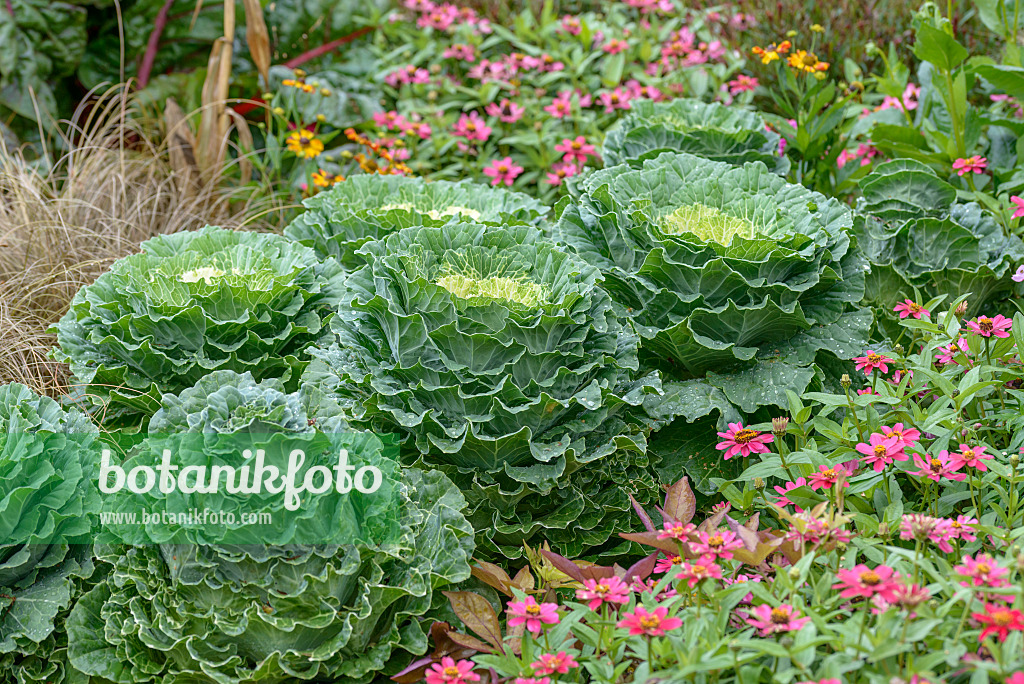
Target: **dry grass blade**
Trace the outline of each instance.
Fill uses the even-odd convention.
[[[46,357],[55,340],[46,329],[64,314],[73,295],[107,269],[115,259],[137,250],[140,242],[153,236],[214,224],[238,228],[252,209],[242,195],[233,196],[222,175],[201,179],[188,159],[192,144],[180,110],[169,115],[167,136],[152,136],[136,116],[130,98],[119,87],[94,100],[90,112],[80,111],[73,124],[65,125],[64,154],[47,173],[34,169],[17,151],[7,149],[0,139],[0,328],[5,342],[0,350],[0,383],[21,382],[40,392],[55,396],[67,392],[67,369]]]

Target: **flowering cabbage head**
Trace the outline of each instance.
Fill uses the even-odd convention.
[[[113,545],[98,547],[99,558],[111,567],[109,577],[80,598],[68,621],[72,665],[97,681],[142,684],[216,684],[321,682],[360,683],[398,671],[428,647],[427,630],[446,602],[439,589],[470,577],[468,561],[473,551],[472,529],[461,512],[466,501],[442,473],[390,470],[394,495],[375,500],[375,493],[348,497],[366,522],[381,516],[396,521],[392,533],[378,542],[295,544],[285,537],[272,543],[232,543],[198,538],[206,529],[185,529],[183,539],[135,546]],[[167,395],[151,424],[149,439],[159,435],[153,430],[181,430],[224,446],[226,437],[249,438],[272,448],[276,439],[313,449],[321,438],[331,441],[332,432],[317,436],[318,428],[339,428],[337,407],[316,393],[283,394],[276,380],[255,383],[249,375],[219,372],[177,396]],[[350,433],[344,442],[355,461],[383,464],[383,441],[370,433]],[[213,451],[211,463],[228,458],[228,451]],[[144,456],[154,446],[146,441],[138,450]],[[303,525],[317,522],[305,517]]]
[[[251,371],[256,379],[296,376],[303,366],[303,350],[321,334],[338,303],[342,278],[342,268],[332,260],[320,261],[310,249],[276,235],[240,232],[208,227],[202,230],[155,237],[142,244],[142,252],[120,259],[103,275],[76,295],[68,312],[56,326],[58,344],[54,357],[68,363],[82,390],[104,403],[103,416],[108,422],[139,423],[157,409],[161,392],[178,393],[214,370]]]
[[[0,681],[62,683],[68,675],[66,652],[67,640],[64,623],[72,603],[94,570],[90,552],[95,513],[99,510],[99,497],[94,485],[96,429],[85,415],[75,410],[65,412],[54,400],[37,395],[21,384],[0,385]]]
[[[1024,294],[1024,286],[1015,285],[1009,275],[1024,259],[1024,244],[1019,237],[1006,233],[993,217],[976,203],[957,203],[955,189],[937,176],[931,168],[917,161],[899,159],[876,166],[860,183],[863,195],[857,206],[859,217],[857,228],[858,243],[871,263],[871,271],[867,281],[865,300],[890,312],[896,303],[909,298],[922,304],[936,296],[945,295],[949,302],[968,292],[969,316],[985,310],[989,304],[1005,299],[1015,291]]]
[[[572,200],[564,208],[555,230],[567,247],[604,273],[604,286],[639,334],[641,367],[655,368],[680,382],[668,386],[659,410],[694,421],[717,412],[722,423],[770,405],[787,406],[786,389],[800,393],[824,378],[819,362],[846,359],[861,351],[872,316],[853,307],[863,296],[865,266],[850,237],[852,214],[841,202],[787,183],[758,161],[737,167],[685,154],[665,153],[634,168],[622,166],[601,170],[571,185]],[[686,430],[685,450],[714,455],[714,430]],[[690,439],[698,434],[710,435],[698,443]],[[693,474],[699,486],[706,478]]]
[[[706,103],[693,99],[676,99],[666,102],[643,100],[634,101],[629,112],[608,129],[601,153],[606,167],[627,163],[636,166],[667,151],[688,153],[709,159],[738,165],[759,160],[783,177],[789,170],[789,159],[780,153],[780,136],[768,128],[763,118],[756,113],[737,107],[727,107],[718,103]]]
[[[599,271],[545,239],[538,229],[523,225],[489,226],[472,223],[451,223],[441,226],[412,226],[365,245],[359,253],[368,263],[347,279],[347,292],[333,327],[338,341],[316,352],[304,379],[334,392],[346,405],[356,424],[403,435],[405,462],[421,468],[438,467],[448,474],[466,495],[479,542],[487,551],[519,556],[524,540],[534,546],[543,538],[566,554],[614,552],[614,533],[629,526],[629,494],[646,501],[658,494],[646,450],[646,438],[654,423],[640,407],[646,394],[659,391],[656,374],[637,378],[636,337],[622,326],[607,294],[598,286]]]
[[[540,202],[524,194],[465,181],[457,182],[442,181],[426,182],[422,179],[399,176],[362,175],[353,177],[304,201],[305,211],[285,229],[284,235],[311,248],[322,258],[333,257],[351,271],[364,263],[357,251],[367,241],[378,239],[398,229],[420,225],[440,225],[452,221],[466,221],[485,224],[523,223],[538,225],[548,211]]]

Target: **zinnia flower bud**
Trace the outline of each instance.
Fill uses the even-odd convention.
[[[841,377],[840,382],[841,386],[845,389],[847,389],[851,386],[852,382],[848,374],[844,373]]]
[[[776,417],[772,419],[772,431],[775,436],[779,438],[783,437],[787,433],[789,418],[784,416],[780,417]]]
[[[965,300],[958,305],[954,311],[954,313],[958,318],[962,318],[966,314],[968,306]]]
[[[760,491],[766,488],[766,483],[764,479],[759,477],[755,477],[753,481],[753,485],[756,490]]]

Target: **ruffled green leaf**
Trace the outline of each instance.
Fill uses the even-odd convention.
[[[629,112],[607,131],[601,154],[607,167],[627,163],[636,166],[665,152],[682,152],[736,165],[757,161],[763,162],[781,176],[785,176],[789,168],[788,158],[779,154],[780,136],[768,128],[763,118],[751,111],[690,99],[676,99],[662,103],[646,100],[634,101]]]
[[[348,269],[353,270],[363,265],[365,259],[356,252],[368,241],[379,239],[397,230],[413,226],[438,226],[453,221],[468,221],[485,224],[523,223],[538,226],[549,209],[529,196],[500,188],[494,188],[465,181],[459,182],[439,181],[427,183],[422,179],[394,175],[388,176],[366,175],[353,177],[303,202],[306,210],[284,230],[284,235],[312,249],[322,258],[333,257]]]

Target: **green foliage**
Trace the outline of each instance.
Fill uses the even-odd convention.
[[[780,136],[766,128],[766,123],[758,114],[736,107],[727,107],[717,103],[709,104],[690,99],[676,99],[662,103],[642,100],[632,104],[631,110],[607,131],[602,150],[602,157],[606,166],[628,163],[638,167],[645,159],[652,159],[666,151],[684,152],[717,161],[740,165],[746,162],[761,161],[784,177],[789,169],[789,159],[779,155]]]
[[[134,546],[97,546],[98,558],[112,567],[109,578],[79,600],[69,620],[70,658],[77,669],[102,681],[133,683],[200,682],[211,684],[303,680],[362,683],[396,670],[426,649],[425,631],[436,614],[438,589],[469,577],[468,560],[473,551],[472,529],[461,512],[466,501],[442,473],[411,470],[399,476],[394,469],[384,477],[392,481],[395,496],[347,495],[343,505],[358,508],[364,524],[395,521],[394,535],[370,542],[295,544],[296,528],[329,521],[298,509],[283,537],[231,544],[198,536],[204,529],[188,529],[182,539]],[[337,446],[336,435],[319,433],[319,428],[338,429],[339,408],[313,390],[285,396],[274,379],[256,385],[250,375],[223,371],[212,374],[178,396],[167,395],[151,424],[150,439],[125,467],[156,457],[167,440],[162,430],[181,430],[212,447],[207,454],[210,463],[243,459],[240,448],[219,452],[215,445],[239,447],[238,442],[222,442],[223,437],[247,438],[270,454],[292,447],[308,449],[307,455],[315,461],[318,448]],[[342,441],[356,462],[385,466],[379,456],[384,444],[374,435],[359,432]],[[190,505],[238,513],[238,502],[197,496]],[[279,518],[286,514],[279,507],[272,512]],[[256,510],[250,501],[242,510]]]
[[[21,384],[0,385],[0,592],[0,680],[60,684],[68,677],[67,640],[64,624],[68,611],[94,570],[90,552],[93,528],[100,501],[94,482],[96,468],[94,447],[97,430],[86,416],[75,410],[65,412],[53,399],[38,396]]]
[[[451,221],[470,221],[485,224],[521,223],[538,225],[548,211],[547,207],[526,195],[497,188],[492,188],[467,181],[455,183],[446,181],[426,182],[422,179],[399,176],[382,176],[364,175],[353,177],[304,201],[305,211],[285,229],[284,235],[312,249],[322,258],[333,257],[348,269],[354,270],[364,264],[364,259],[356,253],[365,242],[382,238],[394,231],[411,226],[438,226]]]
[[[318,351],[303,380],[328,388],[345,401],[355,424],[398,433],[405,439],[405,461],[421,468],[437,467],[447,473],[466,495],[483,551],[518,557],[524,541],[534,544],[543,539],[568,553],[617,553],[613,533],[628,528],[629,494],[645,502],[657,491],[645,446],[654,422],[640,408],[645,396],[659,391],[657,374],[636,378],[636,338],[619,323],[607,294],[597,286],[598,270],[560,250],[532,226],[449,223],[442,226],[412,226],[365,245],[359,252],[368,264],[350,276],[340,314],[332,324],[338,342]]]
[[[1009,277],[1019,262],[1024,261],[1024,243],[1014,235],[1007,236],[1000,225],[976,203],[956,203],[956,189],[937,176],[930,167],[912,160],[900,159],[878,165],[861,182],[863,197],[858,204],[857,240],[871,264],[864,300],[887,311],[906,298],[922,302],[941,295],[949,300],[967,294],[971,315],[987,309],[1019,289]]]
[[[54,356],[68,363],[82,389],[102,404],[103,420],[109,423],[138,424],[154,412],[161,392],[179,392],[214,370],[251,371],[256,379],[297,376],[304,366],[303,350],[320,336],[341,297],[342,268],[333,260],[319,261],[312,250],[278,236],[210,228],[157,237],[142,243],[142,252],[116,261],[109,271],[76,295],[68,312],[55,327],[59,346]]]
[[[48,127],[55,124],[62,111],[58,106],[58,100],[67,98],[68,94],[60,83],[61,79],[73,73],[86,47],[86,29],[87,9],[79,2],[54,2],[35,0],[11,0],[6,6],[0,6],[0,118],[7,119],[10,112]]]

